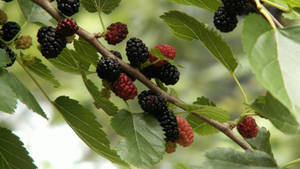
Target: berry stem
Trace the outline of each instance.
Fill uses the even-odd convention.
[[[263,2],[269,5],[279,9],[285,12],[289,12],[292,11],[288,8],[286,8],[275,3],[268,0],[260,0]]]
[[[261,3],[260,0],[254,0],[256,4],[257,8],[259,11],[266,19],[270,24],[273,29],[276,30],[278,26],[278,28],[283,28],[283,27],[277,19],[271,14],[270,13]]]
[[[233,78],[238,86],[241,92],[244,99],[244,103],[248,105],[248,99],[246,93],[243,88],[238,79],[234,73],[231,74]]]
[[[103,31],[104,33],[106,29],[105,26],[104,22],[102,18],[102,12],[100,7],[96,1],[97,0],[94,0],[94,3],[97,9],[98,14],[99,18]]]
[[[295,164],[300,163],[300,158],[289,162],[285,164],[280,167],[281,168],[283,169]]]
[[[137,69],[132,67],[128,64],[117,57],[113,54],[105,47],[98,40],[94,35],[81,28],[79,28],[79,29],[76,33],[81,37],[86,40],[97,49],[98,52],[103,55],[109,57],[116,59],[118,61],[122,68],[124,70],[131,75],[137,79],[151,90],[160,95],[168,101],[176,105],[178,103],[184,103],[183,101],[172,96],[158,87],[151,81],[146,77]],[[225,123],[224,124],[209,118],[200,115],[196,113],[191,113],[191,114],[200,119],[208,123],[209,124],[222,132],[244,149],[253,151],[252,147],[247,143],[234,134],[231,129],[229,124]],[[44,9],[52,16],[57,20],[60,20],[62,17],[56,9],[50,4],[48,0],[31,0],[35,3],[40,6]],[[184,110],[183,106],[181,108]]]

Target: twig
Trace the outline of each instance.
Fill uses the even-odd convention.
[[[86,40],[97,49],[98,52],[105,56],[107,56],[116,59],[120,64],[123,70],[124,70],[131,75],[137,79],[150,89],[163,97],[168,101],[174,104],[179,103],[184,103],[183,101],[172,96],[158,87],[151,81],[146,78],[138,69],[131,67],[131,66],[114,55],[106,48],[102,45],[94,35],[86,31],[82,28],[79,28],[79,29],[76,33],[81,37]],[[196,113],[192,113],[194,116],[208,123],[209,124],[222,132],[235,142],[241,147],[246,150],[253,150],[251,146],[244,141],[242,140],[234,134],[232,130],[230,129],[228,124],[223,124],[219,122],[200,115]],[[59,20],[63,18],[55,8],[46,0],[31,0],[34,2],[38,5],[42,7],[44,9],[53,17],[57,20]],[[183,107],[180,108],[184,109]]]
[[[278,28],[283,28],[283,27],[279,21],[263,6],[260,1],[261,0],[254,0],[256,4],[257,8],[259,11],[266,19],[270,24],[274,30],[276,30],[278,26]]]
[[[281,168],[286,168],[292,165],[294,165],[298,163],[300,163],[300,158],[295,160],[294,160],[287,163],[280,167]]]

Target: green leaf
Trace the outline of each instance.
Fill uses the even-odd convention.
[[[7,71],[1,68],[0,69],[0,105],[0,112],[13,113],[15,108],[16,108],[17,102],[17,97],[15,93],[11,88],[9,83],[7,79]]]
[[[199,105],[193,104],[195,105],[181,104],[180,104],[185,110],[189,112],[193,112],[214,120],[218,121],[222,123],[226,122],[228,121],[230,116],[229,112],[226,111],[222,109],[215,107],[216,106]],[[216,133],[220,132],[207,123],[191,114],[189,114],[186,119],[190,124],[195,132],[200,135],[207,135]]]
[[[20,141],[19,137],[15,135],[9,130],[5,128],[0,127],[0,168],[3,169],[36,169],[37,167],[33,164],[33,160],[32,159],[29,155],[28,151],[24,148],[24,144]]]
[[[176,11],[171,11],[161,16],[161,17],[169,26],[172,30],[175,36],[189,41],[196,40],[200,40],[205,47],[209,50],[211,54],[227,68],[230,72],[234,72],[238,64],[234,57],[231,49],[229,46],[216,31],[208,27],[204,24],[198,21],[192,17],[182,12]]]
[[[81,2],[83,6],[87,11],[92,12],[97,12],[98,7],[99,9],[99,10],[106,14],[110,14],[116,7],[118,7],[121,1],[122,0],[81,0]]]
[[[259,97],[251,106],[254,110],[262,116],[269,119],[274,126],[281,131],[287,134],[300,134],[300,128],[299,124],[291,112],[281,103],[276,99],[269,93],[265,96]]]
[[[66,47],[58,57],[53,59],[49,59],[50,62],[57,68],[70,73],[80,74],[81,72],[81,70],[79,69],[75,60],[75,58],[77,58],[78,53],[77,53],[73,50],[71,50],[67,48]],[[81,68],[86,71],[88,70],[89,66],[90,65],[86,63],[82,63],[84,64],[81,64]]]
[[[288,108],[291,112],[296,113],[296,112],[300,113],[300,92],[294,92],[300,90],[299,82],[300,84],[300,78],[298,78],[300,73],[300,59],[299,55],[300,51],[300,40],[296,38],[300,36],[300,27],[291,27],[281,30],[272,30],[268,31],[260,36],[257,40],[254,45],[250,56],[248,57],[252,70],[255,74],[258,80],[271,94]]]
[[[194,131],[195,132],[200,135],[207,135],[214,134],[219,132],[219,130],[215,129],[215,128],[204,121],[198,118],[193,115],[189,114],[186,118],[192,127]],[[209,106],[216,107],[215,103],[203,96],[196,99],[198,100],[196,101],[192,104],[201,105],[205,105]],[[213,119],[223,123],[223,122],[227,122],[229,119],[229,113],[227,113],[228,115],[228,117],[220,116],[221,117],[213,116],[209,116],[209,113],[208,115],[210,119]]]
[[[198,101],[196,101],[192,104],[205,105],[212,106],[216,107],[216,104],[214,102],[207,98],[203,96],[202,97],[198,97],[197,100]]]
[[[163,55],[160,51],[160,50],[156,48],[152,48],[154,49],[151,49],[150,53],[155,56],[160,60],[164,60],[170,63],[170,64],[174,65],[178,67],[184,68],[185,67],[181,65],[176,62],[175,60],[171,59],[168,58],[163,56]]]
[[[4,49],[0,49],[0,68],[7,66],[6,65],[11,63],[11,60]]]
[[[207,157],[207,161],[208,165],[212,167],[212,169],[224,169],[224,166],[229,169],[278,169],[277,165],[273,158],[268,154],[264,152],[258,151],[257,150],[252,152],[248,150],[249,151],[243,152],[239,152],[232,149],[222,148],[217,148],[217,149],[209,151],[204,155]]]
[[[40,23],[46,25],[53,25],[50,21],[52,18],[46,11],[31,1],[27,0],[18,0],[18,3],[20,7],[27,22],[38,23]]]
[[[127,166],[127,164],[123,161],[120,158],[115,151],[110,148],[110,143],[108,139],[107,140],[107,135],[103,132],[101,124],[97,121],[95,115],[87,109],[82,106],[75,100],[70,99],[70,98],[65,96],[61,96],[56,99],[54,103],[66,121],[79,137],[93,150],[100,155],[106,158],[112,162],[120,165]]]
[[[255,14],[251,14],[247,16],[244,22],[243,30],[242,35],[242,41],[244,49],[248,56],[251,55],[252,50],[255,44],[255,43],[259,37],[259,36],[268,31],[272,29],[271,27],[265,19],[261,15]],[[256,26],[259,25],[261,26]]]
[[[102,108],[107,114],[111,116],[115,115],[118,110],[118,107],[116,106],[104,96],[102,94],[98,89],[97,87],[91,80],[87,79],[86,75],[83,72],[82,76],[84,83],[87,89],[92,96],[95,101],[94,104],[98,107]]]
[[[35,62],[31,65],[27,66],[29,69],[31,71],[37,75],[41,78],[50,82],[55,86],[53,87],[59,87],[60,85],[58,81],[57,81],[52,73],[48,68],[47,66],[43,64],[41,60],[35,57]]]
[[[299,8],[297,9],[292,9],[289,13],[285,13],[281,14],[287,19],[292,20],[299,20],[300,18],[300,9]]]
[[[281,2],[288,5],[288,6],[292,7],[296,7],[300,8],[300,0],[278,0]]]
[[[165,151],[165,147],[164,134],[157,120],[151,116],[147,114],[132,114],[126,110],[120,110],[114,118],[112,119],[111,124],[112,126],[118,134],[126,138],[118,145],[119,151],[118,152],[122,159],[135,166],[139,168],[149,168],[160,161]]]
[[[270,132],[266,130],[266,128],[262,127],[264,128],[259,128],[259,131],[256,137],[249,139],[245,139],[251,146],[253,148],[256,150],[257,150],[265,152],[274,158],[271,146],[270,139]]]
[[[93,46],[88,42],[82,38],[79,38],[79,40],[74,40],[74,49],[75,47],[76,51],[78,54],[77,56],[80,61],[82,61],[86,62],[95,66],[97,66],[97,65],[99,58],[98,53],[94,46]]]
[[[180,163],[177,163],[176,165],[176,169],[208,169],[206,165],[206,167],[198,166],[193,166]]]
[[[186,5],[198,7],[204,9],[205,9],[211,12],[215,12],[218,8],[218,7],[222,5],[220,1],[216,0],[169,0],[169,1],[184,5]]]
[[[1,70],[0,71],[0,77],[1,81],[6,81],[6,82],[14,93],[15,93],[14,97],[16,97],[22,102],[29,108],[43,117],[47,119],[47,117],[45,113],[42,109],[37,101],[30,91],[12,74],[7,72],[7,71],[3,69]],[[4,89],[5,92],[10,93],[10,91],[5,91]]]

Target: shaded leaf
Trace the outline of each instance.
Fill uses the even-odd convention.
[[[264,152],[258,151],[253,151],[239,152],[232,149],[222,148],[217,148],[217,149],[209,151],[204,155],[207,157],[207,162],[209,166],[213,169],[224,169],[224,165],[226,168],[235,169],[242,169],[240,168],[247,169],[278,169],[277,165],[273,158],[271,156]]]
[[[15,108],[16,108],[17,102],[17,97],[13,90],[12,90],[8,81],[7,80],[7,71],[1,68],[0,69],[0,105],[0,111],[3,112],[9,113],[13,113]]]
[[[211,12],[215,12],[221,4],[220,1],[216,0],[169,0],[169,1],[184,5],[188,5],[198,7],[204,9],[205,9]]]
[[[231,49],[229,46],[216,31],[208,27],[204,24],[198,21],[192,17],[182,12],[176,11],[171,11],[161,16],[161,17],[168,25],[172,30],[175,36],[189,41],[196,40],[200,40],[205,47],[209,50],[211,54],[227,68],[230,72],[234,72],[238,64],[234,57]]]
[[[249,139],[245,139],[251,146],[253,148],[256,150],[257,150],[265,152],[274,158],[271,146],[270,139],[270,132],[266,130],[266,128],[262,127],[264,128],[259,128],[259,131],[256,137]]]
[[[251,106],[254,110],[262,116],[269,119],[274,126],[281,131],[287,134],[300,134],[300,128],[299,124],[291,112],[281,103],[270,94],[269,93],[265,96],[259,97]]]
[[[3,77],[8,83],[10,87],[15,93],[18,99],[22,102],[29,108],[43,117],[47,119],[47,117],[45,113],[34,96],[33,95],[23,84],[23,83],[16,78],[12,73],[8,73],[7,71],[3,70],[1,70],[1,75],[2,73]]]
[[[37,58],[35,58],[35,62],[31,65],[27,66],[29,69],[31,71],[37,75],[41,78],[50,82],[55,86],[53,87],[59,87],[60,85],[58,81],[57,81],[52,73],[48,68],[47,66],[43,64],[41,60]]]
[[[44,25],[53,25],[50,21],[52,18],[46,11],[31,1],[27,0],[18,0],[18,3],[22,11],[25,18],[28,22],[39,23],[40,23]]]
[[[159,124],[158,121],[151,116],[147,114],[132,114],[126,110],[120,110],[114,118],[112,119],[111,124],[114,129],[117,133],[125,138],[118,146],[119,151],[118,153],[121,157],[123,159],[129,163],[139,168],[148,168],[159,162],[162,158],[165,151],[165,146],[164,135],[162,129]]]
[[[97,12],[98,7],[102,12],[106,14],[110,14],[116,7],[118,7],[121,0],[81,0],[81,2],[83,6],[87,11],[92,12]]]
[[[11,60],[4,49],[0,49],[0,68],[7,66],[6,65],[11,63]]]
[[[207,98],[203,96],[202,97],[198,97],[197,100],[198,101],[196,101],[192,104],[205,105],[212,106],[216,107],[216,104],[214,102]]]
[[[57,68],[70,73],[80,74],[81,72],[81,70],[79,69],[75,60],[76,59],[78,54],[74,51],[67,48],[66,47],[58,57],[53,59],[49,59],[50,62]],[[86,71],[88,70],[89,66],[89,64],[87,63],[82,63],[81,66],[82,69]]]
[[[186,112],[193,112],[205,117],[210,118],[208,119],[213,119],[220,122],[227,122],[229,119],[230,113],[220,108],[218,108],[214,106],[201,105],[193,104],[194,105],[186,104],[178,104],[179,106],[184,108]],[[189,114],[186,118],[191,125],[193,129],[197,134],[204,135],[213,134],[218,132],[218,130],[217,130],[202,120],[198,119],[198,118],[191,114]]]
[[[112,162],[120,165],[127,166],[127,164],[123,161],[120,158],[115,151],[110,148],[110,143],[108,139],[107,140],[107,135],[103,132],[101,124],[97,121],[95,115],[87,109],[82,106],[75,100],[70,99],[70,98],[65,96],[61,96],[56,99],[54,103],[59,111],[70,126],[81,139],[93,150],[100,155],[106,158]]]
[[[0,127],[0,168],[3,169],[34,169],[38,168],[33,164],[33,161],[28,152],[24,147],[23,143],[20,140],[20,139],[9,130],[5,128]]]
[[[77,54],[77,58],[81,61],[88,62],[86,63],[93,64],[95,66],[97,65],[99,58],[97,53],[98,53],[94,46],[93,46],[88,42],[82,38],[79,38],[79,40],[74,40],[74,47],[76,50]]]
[[[104,110],[107,114],[111,116],[115,115],[118,110],[118,107],[116,106],[104,96],[102,94],[98,89],[97,87],[91,80],[87,79],[86,75],[83,72],[82,76],[84,83],[87,89],[92,96],[95,101],[94,105],[95,104],[98,107]]]
[[[215,128],[204,121],[198,118],[193,115],[189,114],[186,118],[192,127],[194,131],[195,132],[200,135],[207,135],[214,134],[219,132],[219,130],[215,129]],[[198,97],[197,100],[192,104],[203,105],[211,106],[215,107],[216,106],[214,102],[203,96],[202,97]],[[210,119],[213,119],[223,123],[223,122],[227,122],[229,119],[229,115],[228,113],[228,117],[222,116],[222,115],[219,117],[213,115],[207,114],[207,117],[208,115]]]

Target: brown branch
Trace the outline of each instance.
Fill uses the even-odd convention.
[[[77,32],[78,35],[86,40],[90,43],[96,48],[98,52],[105,56],[111,57],[117,59],[121,66],[123,70],[124,70],[128,73],[133,76],[141,82],[150,89],[152,90],[163,97],[168,101],[174,104],[179,103],[184,103],[183,101],[172,96],[158,87],[151,81],[146,78],[139,70],[132,67],[128,64],[115,56],[106,48],[102,45],[94,35],[86,31],[82,28],[80,28]],[[246,150],[253,150],[251,146],[236,136],[227,124],[223,124],[219,122],[200,115],[196,113],[192,113],[194,116],[208,123],[209,124],[222,132],[235,142],[241,147]],[[59,13],[48,1],[49,0],[31,0],[34,2],[38,5],[42,7],[44,9],[53,17],[57,20],[59,20],[63,18]],[[180,108],[184,109],[183,107]]]

